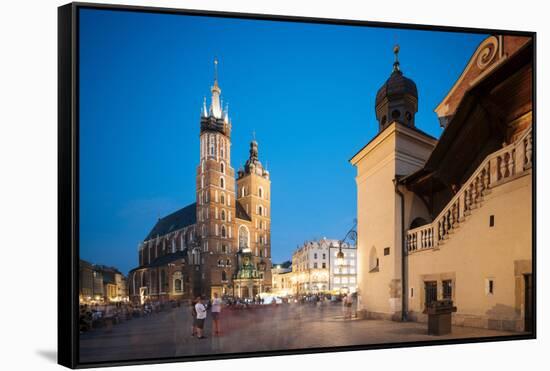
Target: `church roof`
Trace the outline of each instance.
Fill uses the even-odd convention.
[[[164,217],[159,219],[147,236],[144,240],[145,241],[149,240],[158,236],[162,236],[174,231],[181,229],[187,226],[192,225],[196,223],[196,203],[193,203],[177,211]]]
[[[251,221],[252,220],[251,218],[246,211],[239,201],[237,201],[236,204],[236,218],[243,220]]]
[[[152,261],[150,264],[143,265],[133,269],[129,272],[137,271],[135,270],[146,268],[151,268],[164,266],[174,261],[182,259],[186,259],[187,253],[187,249],[180,251],[176,251],[176,252],[161,256]]]

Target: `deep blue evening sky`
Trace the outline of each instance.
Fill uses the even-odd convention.
[[[230,19],[116,11],[80,10],[80,215],[81,257],[91,262],[117,266],[124,273],[138,264],[137,247],[158,218],[195,201],[195,173],[199,157],[199,119],[203,96],[209,97],[213,76],[213,57],[219,58],[219,79],[224,102],[228,102],[233,125],[232,140],[232,166],[236,169],[245,163],[253,130],[259,143],[260,160],[270,169],[272,184],[272,260],[277,263],[289,258],[297,245],[314,238],[342,238],[350,227],[356,214],[355,170],[347,161],[377,133],[373,102],[376,92],[390,74],[393,61],[392,48],[397,40],[401,46],[400,60],[403,73],[416,82],[419,93],[419,110],[416,121],[417,127],[437,137],[441,134],[434,109],[458,77],[484,35]]]

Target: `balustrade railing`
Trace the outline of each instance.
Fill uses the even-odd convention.
[[[464,183],[460,189],[436,218],[433,222],[407,231],[406,240],[406,247],[409,253],[433,248],[443,244],[473,210],[481,206],[484,196],[490,192],[491,188],[531,168],[532,164],[532,131],[530,127],[517,141],[487,156],[468,180]]]

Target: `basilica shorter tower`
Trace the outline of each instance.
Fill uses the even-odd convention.
[[[139,266],[130,272],[130,296],[134,301],[157,300],[161,301],[182,299],[198,295],[210,296],[215,293],[243,298],[253,298],[262,293],[269,292],[271,288],[270,200],[271,196],[269,172],[260,163],[258,145],[255,139],[250,143],[249,158],[236,174],[231,164],[231,123],[227,107],[222,107],[221,90],[218,81],[216,59],[214,80],[211,90],[210,104],[204,99],[200,120],[200,150],[196,176],[196,202],[158,220],[151,231],[139,246]]]

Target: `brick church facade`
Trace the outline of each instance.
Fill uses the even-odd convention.
[[[227,110],[221,106],[221,92],[216,74],[211,91],[211,101],[209,109],[205,98],[200,119],[200,155],[196,173],[196,202],[158,220],[146,238],[139,245],[139,266],[130,271],[128,281],[130,297],[133,302],[181,300],[199,295],[210,296],[215,293],[243,298],[255,298],[258,294],[271,291],[270,201],[271,197],[269,172],[261,164],[258,153],[258,144],[254,139],[250,144],[249,157],[245,164],[236,173],[231,164],[231,122]]]

